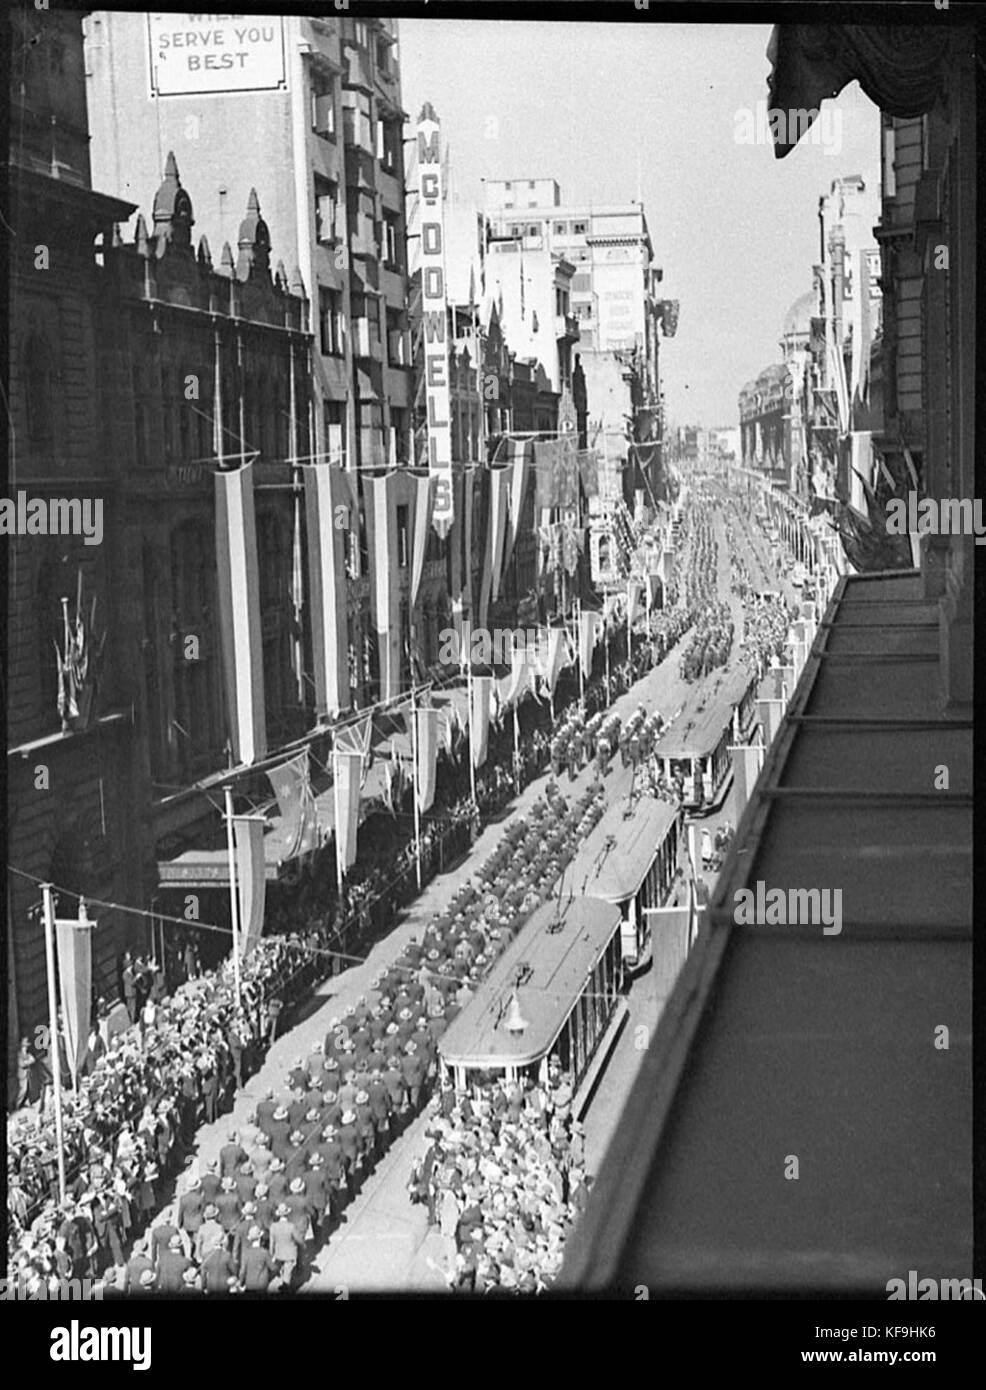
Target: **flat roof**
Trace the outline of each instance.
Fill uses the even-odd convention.
[[[576,896],[551,899],[534,913],[439,1041],[439,1051],[446,1064],[479,1067],[528,1064],[539,1059],[549,1050],[583,988],[587,978],[622,923],[618,907],[595,898]],[[527,1029],[522,1033],[510,1033],[506,1026],[509,1005],[515,991]],[[516,984],[519,970],[523,970],[523,984]]]
[[[654,748],[658,756],[676,758],[703,756],[713,751],[718,743],[734,706],[738,704],[755,678],[751,670],[743,664],[725,668],[714,686],[710,690],[707,678],[689,697],[671,727],[664,732]]]
[[[582,844],[566,871],[566,882],[575,892],[613,903],[620,903],[634,896],[641,887],[658,849],[680,812],[676,805],[649,795],[638,795],[630,809],[625,798],[610,806]]]
[[[971,711],[942,709],[937,654],[929,654],[928,633],[938,631],[937,605],[924,600],[920,575],[907,573],[842,577],[735,836],[699,934],[649,1047],[582,1220],[568,1245],[561,1284],[582,1289],[649,1287],[651,1297],[738,1293],[762,1297],[815,1291],[886,1299],[888,1281],[917,1269],[922,1277],[973,1277]],[[824,935],[820,925],[741,925],[734,918],[735,893],[761,881],[768,887],[841,890],[841,932]],[[945,762],[953,774],[947,789],[935,789],[934,768]],[[947,1049],[938,1030],[948,1025]]]

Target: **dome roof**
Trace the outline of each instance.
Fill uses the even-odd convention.
[[[799,297],[790,307],[785,317],[782,332],[782,339],[801,336],[807,336],[810,332],[810,323],[816,307],[816,298],[815,291],[811,290]]]

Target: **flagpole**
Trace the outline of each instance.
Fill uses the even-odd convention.
[[[66,1198],[65,1166],[61,1090],[60,1041],[57,1023],[54,950],[54,910],[52,898],[52,885],[46,882],[42,886],[49,1016],[50,1051],[54,1100],[59,1196],[60,1205],[64,1205]]]
[[[580,707],[584,713],[584,675],[581,648],[581,621],[582,613],[580,596],[576,596],[575,602],[576,616],[576,646],[578,662],[579,695]]]
[[[515,794],[520,795],[519,774],[519,733],[517,709],[516,701],[513,706],[513,714],[514,776]]]
[[[606,700],[607,708],[611,702],[610,686],[610,635],[608,623],[604,614],[604,631],[605,665]]]
[[[422,886],[421,869],[421,848],[420,825],[419,792],[418,746],[416,693],[416,687],[412,683],[411,694],[412,765],[413,769],[413,802],[417,888],[420,892]],[[470,763],[471,761],[471,733],[470,735]]]
[[[628,576],[627,587],[627,641],[628,687],[633,684],[632,675],[632,637],[631,614],[631,581]]]
[[[228,785],[224,788],[225,798],[225,812],[227,835],[227,845],[229,865],[231,919],[232,933],[232,952],[234,972],[234,985],[237,1010],[241,1007],[241,994],[239,944],[239,906],[237,896],[233,818],[232,788]]]

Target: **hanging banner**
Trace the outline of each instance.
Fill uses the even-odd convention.
[[[409,607],[412,612],[416,604],[422,578],[433,507],[433,498],[437,486],[430,477],[405,474],[405,482],[412,532],[412,564],[409,597]]]
[[[344,873],[356,860],[361,780],[361,758],[360,754],[334,749],[333,761],[336,849]]]
[[[420,260],[422,315],[421,339],[424,359],[424,387],[427,410],[427,444],[429,473],[435,481],[433,526],[442,539],[447,535],[454,517],[452,473],[446,301],[443,170],[440,127],[430,103],[424,103],[417,127],[418,188],[420,216]]]
[[[472,678],[472,694],[471,725],[473,753],[473,766],[478,769],[483,766],[487,757],[489,728],[493,687],[493,678],[485,676]]]
[[[599,480],[598,471],[599,457],[597,452],[593,450],[580,451],[577,457],[579,472],[584,490],[587,497],[599,496]]]
[[[319,464],[304,467],[305,506],[316,711],[319,716],[334,716],[351,707],[351,692],[348,656],[347,592],[347,548],[350,532],[358,532],[359,517],[354,475],[335,465]]]
[[[603,621],[601,613],[591,610],[582,610],[579,621],[579,656],[583,678],[587,679],[591,676],[592,653],[594,647],[601,637],[603,628]]]
[[[548,693],[553,695],[562,669],[571,663],[567,631],[563,628],[550,628],[539,634],[536,662],[537,673],[541,678]]]
[[[439,713],[437,709],[424,707],[416,710],[417,734],[417,772],[416,787],[418,810],[423,813],[429,810],[433,804],[435,795],[438,742],[439,736]]]
[[[628,624],[632,627],[640,609],[640,602],[642,594],[642,585],[637,581],[631,581],[628,585],[627,612],[627,618]]]
[[[80,919],[56,919],[55,927],[60,997],[63,1022],[63,1039],[70,1072],[76,1087],[88,1052],[92,990],[91,936],[93,925],[84,916],[85,909],[80,902]]]
[[[479,626],[486,628],[490,598],[497,599],[499,589],[506,524],[506,515],[512,469],[496,467],[490,469],[490,490],[489,523],[487,530],[487,543],[485,547],[479,611]]]
[[[215,471],[216,552],[220,626],[230,742],[235,763],[250,764],[264,757],[267,752],[258,569],[252,464],[233,470]]]
[[[464,544],[463,563],[463,605],[465,614],[471,618],[473,609],[473,548],[474,490],[477,470],[473,468],[465,468],[463,472],[463,525],[462,532]]]
[[[502,567],[504,573],[512,556],[522,517],[530,469],[530,447],[528,441],[514,440],[507,440],[506,448],[511,470],[510,497],[510,520],[509,531],[506,539]]]
[[[536,505],[541,508],[574,507],[578,505],[578,472],[576,440],[573,435],[565,435],[556,440],[548,441],[539,441],[534,444],[534,456],[537,486]]]
[[[245,958],[259,941],[263,931],[266,885],[264,851],[265,820],[261,817],[234,817],[235,860],[239,911],[239,938],[241,957]]]
[[[363,479],[367,540],[370,558],[370,618],[378,643],[380,675],[379,697],[382,701],[395,698],[399,693],[400,671],[400,587],[397,564],[397,499],[403,488],[403,480],[397,472],[380,477]]]

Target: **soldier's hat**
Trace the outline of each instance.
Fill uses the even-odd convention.
[[[272,1172],[281,1171],[284,1167],[284,1162],[279,1157],[275,1156],[271,1161],[270,1168]]]
[[[318,1108],[313,1107],[307,1111],[305,1117],[306,1121],[316,1121],[318,1118]]]
[[[153,1270],[144,1270],[140,1275],[139,1281],[142,1286],[149,1287],[154,1283],[155,1278],[155,1274]]]
[[[331,1088],[325,1090],[323,1094],[323,1102],[330,1103],[337,1099],[337,1092]]]
[[[174,1250],[181,1249],[182,1243],[179,1235],[175,1234],[170,1238],[168,1243],[169,1249]]]
[[[357,1093],[355,1097],[355,1104],[366,1104],[369,1100],[369,1096],[367,1092],[361,1089]]]
[[[265,1181],[260,1181],[256,1184],[255,1191],[255,1195],[259,1197],[266,1195],[269,1191],[269,1186]]]
[[[289,1142],[293,1145],[303,1142],[304,1138],[303,1132],[296,1128],[289,1136]]]
[[[309,1167],[318,1167],[322,1165],[324,1161],[321,1153],[316,1150],[309,1156]]]
[[[275,1216],[282,1217],[290,1215],[290,1208],[282,1202],[276,1209]]]
[[[250,1227],[248,1234],[248,1239],[252,1242],[258,1242],[262,1237],[262,1229],[255,1225]]]
[[[323,1064],[323,1069],[329,1071],[338,1070],[338,1063],[333,1056],[328,1056]]]
[[[304,1182],[302,1178],[296,1177],[290,1182],[290,1191],[295,1194],[298,1194],[304,1191]]]
[[[322,1131],[322,1136],[327,1139],[334,1137],[337,1132],[337,1128],[334,1124],[327,1124]]]
[[[346,1125],[354,1123],[356,1119],[356,1115],[351,1109],[347,1109],[342,1115],[341,1120],[344,1125]]]
[[[211,1203],[206,1206],[204,1214],[207,1219],[214,1219],[218,1214],[218,1208],[213,1204]]]
[[[230,1191],[235,1189],[235,1181],[232,1177],[228,1176],[221,1179],[221,1186],[224,1191]]]
[[[273,1119],[280,1121],[288,1118],[288,1109],[283,1105],[279,1105],[273,1114]]]
[[[243,1205],[242,1212],[243,1216],[247,1216],[255,1214],[257,1209],[256,1204],[252,1201],[248,1201]]]

